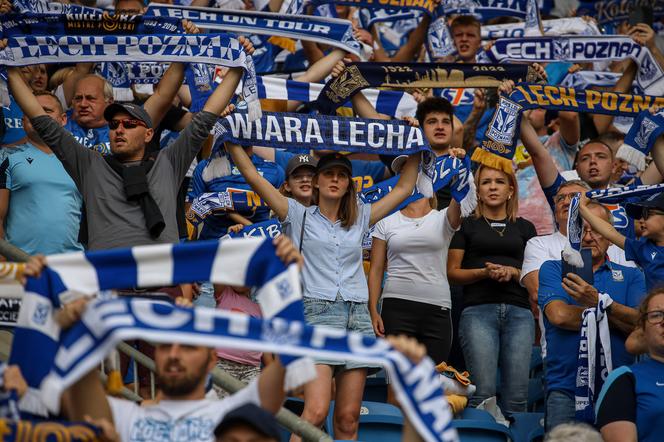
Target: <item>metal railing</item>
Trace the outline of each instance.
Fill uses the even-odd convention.
[[[276,416],[277,422],[293,433],[299,435],[305,442],[332,442],[332,438],[320,429],[288,410],[282,407]],[[132,358],[135,378],[138,379],[138,364],[150,370],[151,399],[155,398],[155,363],[151,358],[122,341],[117,347],[119,351]],[[245,383],[235,378],[227,372],[215,366],[211,374],[213,384],[229,392],[234,393],[245,387]],[[10,261],[19,262],[25,262],[31,256],[3,239],[0,239],[0,254]],[[138,402],[146,398],[141,397],[138,382],[134,382],[134,390],[123,387],[120,394],[126,399]],[[9,345],[0,341],[0,355],[9,355],[10,348],[1,348]],[[105,383],[108,378],[101,368],[100,379]]]

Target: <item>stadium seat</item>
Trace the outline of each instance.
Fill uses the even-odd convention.
[[[527,442],[541,442],[544,440],[544,436],[545,432],[543,427],[539,427],[541,428],[536,428],[532,430],[528,437]]]
[[[452,426],[457,429],[460,442],[508,442],[514,439],[510,430],[503,425],[497,423],[484,420],[466,419],[457,419],[452,421]]]
[[[400,442],[404,421],[403,416],[399,408],[389,404],[367,401],[363,401],[361,407],[359,423],[358,439],[368,441],[391,442]],[[326,422],[326,427],[330,429],[328,432],[333,438],[333,421],[334,401],[332,401]]]
[[[463,419],[469,419],[482,421],[495,422],[495,418],[487,411],[471,407],[467,407],[462,411],[460,418]]]
[[[512,413],[513,422],[510,429],[514,437],[514,442],[530,442],[530,435],[535,431],[539,429],[543,429],[543,423],[544,413]]]
[[[374,375],[367,377],[363,397],[363,401],[378,402],[387,403],[387,394],[388,386],[385,370],[381,370]]]

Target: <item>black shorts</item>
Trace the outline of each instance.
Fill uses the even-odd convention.
[[[425,345],[428,354],[436,364],[447,361],[452,343],[452,324],[450,310],[436,305],[395,298],[384,298],[382,304],[381,314],[386,335],[397,335],[401,334],[416,338],[420,342]]]

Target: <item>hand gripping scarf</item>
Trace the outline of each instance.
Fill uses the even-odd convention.
[[[632,126],[626,136],[623,145],[618,149],[617,158],[622,159],[637,167],[639,171],[645,169],[645,159],[647,155],[652,149],[657,139],[664,134],[664,110],[661,110],[653,115],[648,111],[641,112],[636,118]]]
[[[219,31],[261,35],[276,36],[299,40],[312,41],[340,48],[357,56],[361,56],[361,44],[353,38],[351,21],[342,19],[299,15],[288,15],[266,12],[250,11],[222,10],[215,8],[208,8],[150,4],[147,11],[148,16],[177,18],[189,20],[201,28]]]
[[[43,63],[67,63],[113,61],[146,61],[203,63],[233,67],[242,67],[246,70],[243,85],[243,93],[249,107],[249,115],[252,120],[259,118],[261,111],[256,89],[256,78],[253,61],[245,52],[238,40],[226,34],[183,34],[175,35],[155,34],[153,35],[122,35],[88,36],[66,35],[38,36],[27,35],[8,38],[8,46],[0,52],[0,65],[9,66],[24,66]]]
[[[222,140],[246,146],[254,145],[286,149],[297,153],[308,152],[312,150],[328,150],[391,155],[407,155],[422,151],[422,170],[417,183],[419,190],[429,198],[433,193],[432,186],[435,158],[421,130],[402,121],[349,118],[320,115],[305,115],[301,114],[264,112],[262,118],[253,122],[249,121],[246,114],[239,111],[219,120],[215,127],[215,132]]]
[[[429,87],[452,87],[456,88],[497,87],[504,79],[519,79],[533,82],[536,78],[536,74],[528,66],[518,65],[498,65],[476,64],[446,63],[349,63],[341,74],[327,83],[313,106],[322,113],[329,114],[351,98],[355,94],[365,88],[376,87],[408,88]]]
[[[578,351],[575,399],[576,420],[590,424],[594,424],[595,420],[594,406],[605,379],[613,369],[611,350],[611,345],[608,316],[606,310],[613,302],[612,298],[606,293],[600,293],[597,307],[593,307],[583,310]]]
[[[577,63],[622,60],[629,57],[638,64],[637,84],[648,94],[659,95],[664,93],[664,72],[648,49],[640,45],[627,36],[618,36],[606,35],[603,36],[530,37],[505,39],[498,39],[486,54],[491,62],[548,62],[565,61]]]
[[[634,116],[656,104],[664,105],[664,97],[658,97],[643,95],[635,95],[589,90],[578,90],[570,88],[548,85],[518,84],[508,97],[501,96],[498,105],[488,126],[480,146],[473,154],[472,160],[512,173],[512,159],[515,153],[516,143],[519,136],[520,119],[523,111],[536,108],[615,115],[623,115]]]
[[[25,301],[12,350],[12,359],[22,356],[21,367],[29,374],[25,377],[34,381],[36,371],[45,403],[50,410],[57,410],[62,391],[93,369],[119,341],[130,339],[146,339],[153,342],[169,342],[281,353],[296,357],[313,356],[384,364],[394,382],[393,387],[406,415],[426,441],[457,441],[456,431],[450,425],[452,417],[432,360],[426,358],[416,365],[394,350],[387,341],[343,330],[304,325],[298,274],[295,264],[287,267],[277,258],[270,239],[248,238],[222,241],[204,241],[172,245],[143,246],[126,249],[47,256],[48,267],[39,280],[29,279]],[[81,321],[66,331],[60,331],[53,322],[52,312],[59,304],[60,294],[68,289],[84,293],[115,287],[167,285],[207,279],[222,284],[256,286],[265,319],[252,318],[247,315],[204,308],[186,309],[162,302],[136,298],[98,299],[89,304]],[[40,348],[40,352],[25,352],[30,348]]]

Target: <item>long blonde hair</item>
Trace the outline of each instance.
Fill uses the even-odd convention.
[[[478,193],[478,202],[474,214],[475,218],[477,219],[484,216],[483,203],[479,198],[480,178],[483,171],[487,169],[499,170],[502,173],[508,178],[509,185],[513,188],[512,197],[506,201],[506,211],[508,220],[512,222],[516,221],[518,210],[518,187],[516,178],[514,174],[507,173],[501,170],[484,165],[480,165],[474,176],[475,185]]]
[[[339,212],[339,218],[341,222],[341,226],[346,229],[348,229],[357,222],[358,214],[358,208],[357,195],[354,182],[350,174],[348,176],[348,188],[342,199]],[[319,191],[317,185],[319,175],[317,171],[312,180],[312,204],[317,205],[319,204]]]

